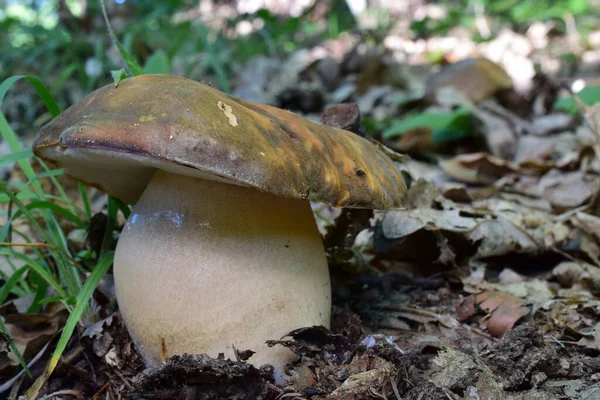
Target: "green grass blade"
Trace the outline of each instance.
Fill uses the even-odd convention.
[[[25,79],[35,88],[46,107],[52,116],[55,117],[60,114],[60,109],[57,105],[52,96],[49,90],[42,84],[40,80],[35,77],[27,75],[17,75],[6,79],[0,85],[0,110],[2,105],[3,100],[6,94],[12,85],[16,82],[21,79]]]
[[[25,208],[30,211],[37,210],[49,210],[75,223],[79,228],[84,229],[87,227],[87,224],[74,214],[68,210],[54,203],[48,201],[40,200],[35,200],[25,205]],[[18,218],[24,214],[21,210],[17,210],[13,215],[10,222]],[[0,236],[1,242],[4,238]]]
[[[56,116],[60,114],[60,110],[47,88],[36,78],[32,76],[18,75],[5,79],[0,85],[0,110],[4,99],[11,86],[20,79],[25,79],[34,87],[52,116]],[[22,149],[20,142],[17,136],[10,126],[4,115],[0,112],[0,134],[7,143],[12,153],[20,152]],[[19,164],[28,179],[32,179],[35,175],[32,167],[28,160],[20,160]],[[41,195],[44,193],[38,183],[34,183],[34,190]]]
[[[62,186],[56,178],[51,172],[52,171],[46,164],[42,159],[38,159],[38,160],[44,169],[53,184],[59,192],[61,197],[65,202],[72,213],[76,214],[77,212],[76,208],[72,201],[70,200]],[[64,170],[63,173],[64,175]]]
[[[52,243],[52,237],[48,234],[47,230],[42,227],[37,220],[33,214],[27,208],[22,201],[19,200],[15,194],[10,191],[5,187],[0,186],[0,190],[4,191],[4,192],[13,202],[17,206],[18,210],[22,212],[26,217],[29,221],[33,228],[35,228],[42,237],[44,241],[48,243]],[[3,240],[5,238],[0,238]]]
[[[32,150],[24,150],[16,152],[12,152],[1,157],[0,158],[0,165],[16,162],[23,160],[28,160],[31,156],[32,158],[33,154]]]
[[[56,348],[44,372],[34,383],[30,389],[26,393],[27,398],[35,398],[46,381],[56,367],[83,313],[86,308],[91,297],[101,279],[106,273],[112,264],[114,257],[114,252],[108,252],[103,254],[84,284],[81,291],[76,298],[76,304],[66,323]]]
[[[35,283],[36,289],[35,296],[30,306],[27,311],[27,313],[37,313],[40,311],[42,304],[40,303],[44,298],[46,294],[47,288],[48,287],[47,282],[36,274],[31,274],[31,280]]]
[[[79,182],[77,182],[80,195],[81,198],[84,205],[85,215],[89,221],[92,217],[92,212],[88,196],[87,197],[86,187],[83,183]]]
[[[5,283],[0,291],[0,304],[3,304],[8,296],[13,290],[16,284],[24,273],[29,270],[29,266],[26,265],[16,270]]]
[[[11,128],[3,114],[0,111],[0,134],[4,139],[8,145],[12,153],[21,152],[22,148],[19,140],[15,132]],[[23,159],[18,161],[20,166],[24,173],[27,178],[30,179],[34,177],[35,173],[28,159]],[[40,194],[42,193],[42,189],[39,185],[34,183],[34,187],[36,191]]]
[[[41,276],[47,283],[51,285],[62,298],[67,298],[68,296],[62,287],[56,280],[48,271],[48,270],[38,263],[24,254],[7,250],[0,248],[0,255],[2,255],[16,258],[22,261]]]
[[[128,219],[130,215],[131,211],[130,207],[126,204],[117,198],[111,197],[112,200],[118,208],[119,212],[120,210],[126,219]]]

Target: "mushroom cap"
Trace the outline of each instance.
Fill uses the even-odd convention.
[[[100,189],[128,203],[136,203],[156,169],[259,189],[279,196],[323,202],[334,206],[384,209],[401,207],[406,189],[404,181],[390,158],[372,143],[350,132],[316,123],[284,110],[239,99],[223,93],[208,85],[176,76],[162,75],[142,75],[121,81],[118,86],[108,85],[95,91],[65,111],[41,129],[33,148],[35,154],[52,164],[64,168],[67,175]]]

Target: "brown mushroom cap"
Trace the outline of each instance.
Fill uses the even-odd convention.
[[[121,81],[118,87],[109,85],[97,90],[68,109],[42,128],[33,148],[36,155],[63,168],[68,175],[94,186],[128,203],[136,202],[156,169],[251,187],[284,197],[324,202],[335,206],[383,209],[401,207],[406,186],[399,172],[388,157],[370,142],[350,132],[315,123],[282,109],[249,102],[225,94],[207,85],[180,77],[165,75],[143,75]]]

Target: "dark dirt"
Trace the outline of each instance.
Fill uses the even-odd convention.
[[[156,367],[143,372],[132,381],[133,388],[127,391],[126,395],[134,399],[182,399],[214,400],[226,398],[239,400],[264,399],[273,399],[278,392],[274,386],[269,380],[270,372],[268,368],[260,370],[247,363],[211,358],[205,355],[192,355],[186,354],[181,356],[174,356],[166,359],[164,363]]]

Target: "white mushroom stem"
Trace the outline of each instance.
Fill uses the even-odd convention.
[[[321,239],[308,202],[278,197],[249,188],[157,171],[131,214],[118,242],[114,267],[117,296],[122,315],[135,344],[149,366],[159,362],[166,356],[186,353],[205,353],[216,358],[220,352],[235,360],[232,345],[239,350],[251,349],[257,353],[248,361],[258,366],[269,362],[279,371],[294,355],[282,346],[266,347],[265,340],[277,339],[297,328],[315,325],[329,326],[331,301],[329,275]]]

